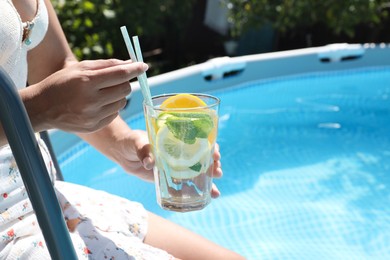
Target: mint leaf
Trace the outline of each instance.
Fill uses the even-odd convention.
[[[196,137],[199,138],[207,138],[214,126],[214,123],[212,118],[208,113],[204,112],[171,112],[170,114],[176,117],[183,118],[187,118],[192,120],[196,129],[197,132]]]
[[[174,116],[167,118],[166,123],[167,126],[170,131],[174,136],[176,138],[188,144],[194,144],[197,133],[197,130],[192,120],[188,118],[181,118]]]
[[[194,171],[199,172],[200,172],[200,171],[202,167],[202,166],[200,162],[197,162],[196,164],[190,167],[189,168]]]
[[[161,119],[166,120],[165,123],[170,131],[174,136],[176,138],[188,144],[195,144],[195,138],[207,138],[214,126],[213,120],[209,114],[202,112],[170,112],[169,116],[165,116]]]
[[[201,138],[207,138],[214,126],[213,122],[210,116],[199,119],[193,121],[195,127],[197,131],[196,137]]]

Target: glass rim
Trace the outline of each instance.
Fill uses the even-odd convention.
[[[183,94],[188,94],[193,95],[199,97],[204,97],[216,101],[211,104],[207,104],[207,106],[202,106],[190,108],[160,108],[159,106],[155,105],[151,105],[147,104],[145,100],[142,102],[145,107],[151,108],[155,110],[163,111],[167,111],[167,110],[171,111],[178,110],[176,111],[188,110],[192,110],[207,109],[212,108],[219,105],[221,100],[217,97],[209,94],[201,93],[185,93]],[[178,93],[167,93],[156,95],[151,97],[152,101],[159,98],[174,96],[178,94],[182,94],[184,93],[182,92]]]

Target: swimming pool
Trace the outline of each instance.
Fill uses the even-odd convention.
[[[390,163],[390,61],[387,47],[349,46],[339,55],[331,55],[323,49],[317,49],[241,58],[222,68],[215,65],[199,73],[206,81],[200,88],[193,91],[206,91],[221,98],[219,142],[221,147],[224,177],[216,182],[222,191],[222,197],[213,201],[205,210],[184,214],[160,210],[155,202],[154,186],[130,177],[87,145],[78,141],[63,143],[65,138],[72,138],[63,133],[53,133],[53,142],[66,180],[105,190],[143,203],[148,209],[166,217],[244,255],[249,259],[390,259],[390,209],[389,205]],[[144,120],[137,103],[141,96],[136,91],[124,116],[132,128],[145,128]],[[177,86],[163,76],[152,89],[152,93],[178,91]],[[253,59],[259,69],[244,81],[241,77],[250,72]],[[175,83],[192,77],[191,71],[182,71]],[[160,90],[163,84],[169,85],[168,89]],[[349,57],[342,62],[342,57]],[[229,86],[223,85],[228,80]]]

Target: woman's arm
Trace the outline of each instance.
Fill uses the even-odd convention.
[[[45,0],[49,17],[49,26],[46,36],[39,45],[28,53],[28,82],[30,86],[20,92],[35,130],[39,131],[56,128],[72,132],[88,132],[97,130],[111,122],[118,115],[118,111],[126,105],[126,97],[131,91],[129,80],[148,69],[145,63],[131,63],[131,61],[107,60],[86,61],[78,62],[70,49],[63,31],[53,8],[49,0]]]
[[[29,65],[29,75],[28,80],[31,86],[21,93],[34,126],[38,131],[55,128],[77,133],[83,139],[95,147],[109,158],[121,165],[126,171],[135,174],[143,179],[152,180],[151,169],[154,163],[149,143],[145,131],[131,130],[123,120],[119,117],[118,112],[126,104],[126,96],[130,91],[129,80],[144,72],[147,68],[146,64],[136,63],[114,60],[106,60],[77,62],[69,47],[54,10],[49,0],[45,0],[49,14],[49,29],[42,43],[29,53],[28,57]],[[222,173],[219,160],[221,156],[217,148],[214,156],[215,162],[214,177],[220,177]],[[212,193],[214,197],[218,196],[219,192],[215,188]]]
[[[55,72],[64,68],[68,65],[77,62],[76,58],[73,54],[70,48],[67,40],[58,19],[50,0],[44,0],[47,8],[49,20],[49,25],[48,30],[44,39],[37,47],[28,52],[28,83],[31,85],[36,84]]]
[[[151,148],[145,131],[131,129],[119,116],[105,127],[93,133],[81,133],[77,135],[92,145],[106,156],[123,167],[125,171],[133,174],[144,180],[151,181],[154,179],[151,170],[154,164],[154,160],[151,154]]]
[[[56,72],[61,71],[66,68],[68,75],[80,72],[80,70],[70,70],[77,65],[77,61],[70,49],[56,14],[49,0],[45,0],[49,16],[49,26],[48,31],[42,43],[28,53],[29,71],[28,83],[32,86],[25,90],[24,96],[25,102],[30,108],[30,116],[35,123],[36,130],[41,131],[55,126],[45,123],[50,117],[57,117],[61,122],[56,122],[56,127],[61,129],[75,132],[82,138],[94,146],[104,154],[114,161],[120,164],[128,171],[139,173],[141,177],[151,180],[150,171],[146,170],[151,168],[153,161],[150,157],[147,138],[145,133],[141,131],[132,131],[121,118],[114,113],[106,112],[101,109],[95,107],[97,103],[101,103],[95,96],[92,100],[96,103],[91,105],[83,98],[88,95],[85,93],[78,93],[80,88],[77,84],[70,84],[74,86],[59,87],[58,81],[58,77],[67,75],[60,74],[56,77]],[[98,114],[102,115],[104,121],[100,124],[106,124],[110,121],[113,121],[106,126],[96,131],[89,132],[82,129],[77,129],[66,126],[65,123],[72,120],[72,113],[66,112],[57,108],[59,101],[66,103],[66,96],[75,99],[80,99],[79,104],[83,103],[83,114],[90,114],[90,119]],[[47,79],[56,78],[50,82],[57,81],[55,86],[45,87],[52,89],[51,93],[43,95],[39,93],[44,88],[41,83]],[[113,92],[110,87],[105,88],[104,98],[109,99],[110,91]],[[143,72],[146,68],[140,63],[135,72]],[[122,96],[120,106],[114,106],[117,112],[125,103]],[[98,62],[102,63],[105,61],[98,61],[94,62],[90,61],[90,66],[95,66]],[[39,102],[36,101],[39,95],[47,98]],[[124,84],[119,82],[104,84],[110,86],[118,83],[129,86],[129,84]],[[91,120],[92,130],[100,127],[95,127],[94,120]],[[51,104],[47,99],[54,99],[56,104]],[[128,94],[126,86],[121,94]],[[64,88],[69,89],[64,93],[59,90]],[[77,107],[74,102],[69,107]],[[52,116],[43,111],[51,111]],[[126,74],[135,77],[135,73]],[[110,77],[115,78],[115,76],[112,72]],[[139,158],[143,158],[143,162],[139,162]],[[104,113],[109,116],[103,116]],[[52,119],[49,121],[56,121]]]

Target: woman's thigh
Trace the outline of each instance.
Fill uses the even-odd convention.
[[[148,230],[144,242],[155,247],[161,248],[179,259],[191,260],[192,259],[197,260],[201,259],[203,260],[210,259],[214,260],[221,259],[225,260],[227,259],[231,260],[236,259],[245,259],[236,253],[231,251],[216,244],[195,233],[161,217],[149,212],[148,221]]]

